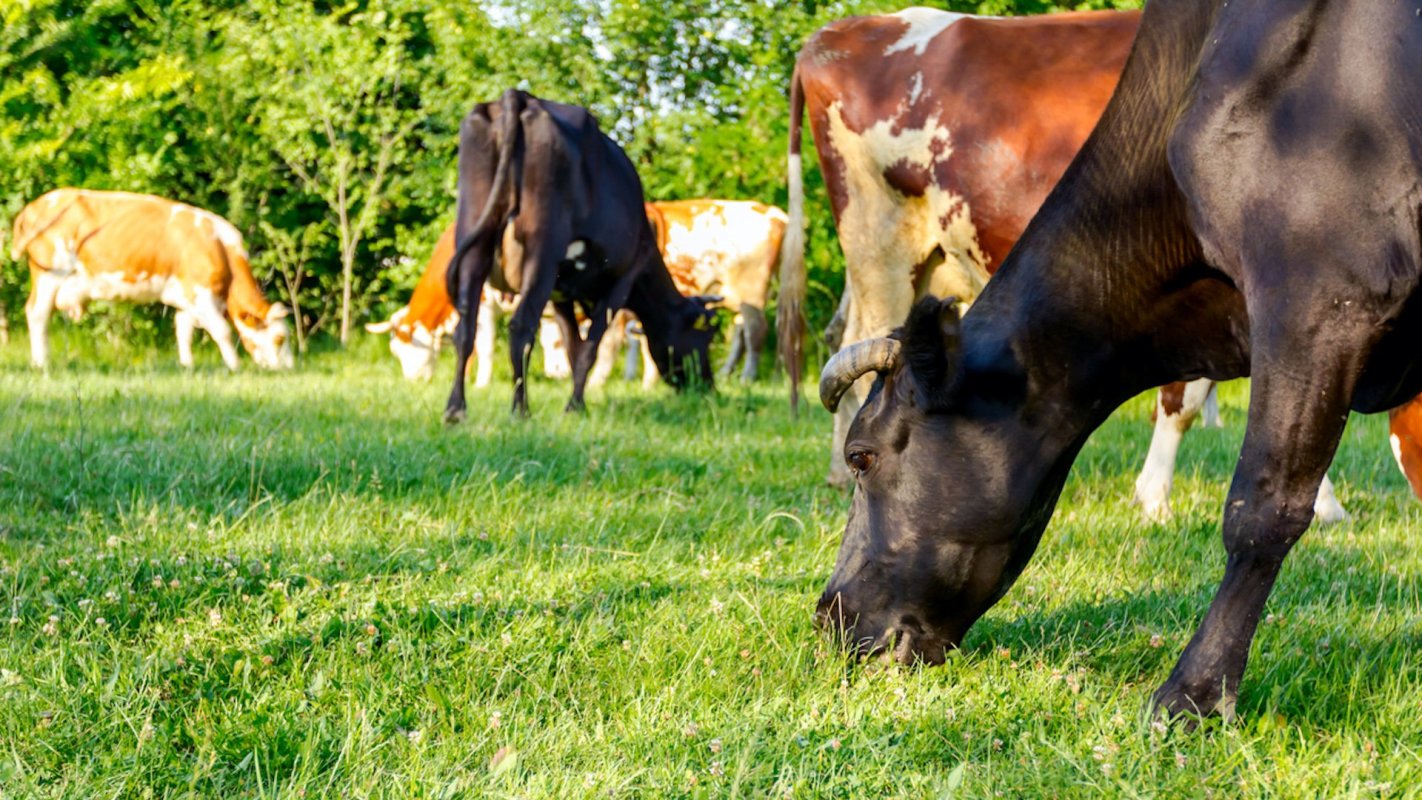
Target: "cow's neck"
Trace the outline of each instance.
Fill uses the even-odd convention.
[[[227,309],[229,316],[235,319],[242,317],[249,317],[264,321],[271,304],[267,301],[250,270],[247,260],[234,254],[229,254],[231,279],[227,300]]]
[[[1155,385],[1196,377],[1231,378],[1247,373],[1247,323],[1241,297],[1226,277],[1206,265],[1167,160],[1167,146],[1211,15],[1176,14],[1169,19],[1158,13],[1153,26],[1144,24],[1120,86],[1097,128],[964,321],[963,356],[967,390],[1015,394],[1027,425],[1041,426],[1041,441],[1054,471],[1060,481],[1086,437],[1120,404]]]
[[[655,352],[665,352],[666,345],[673,331],[676,316],[684,306],[686,299],[677,289],[660,257],[649,257],[628,298],[627,308],[635,314]]]

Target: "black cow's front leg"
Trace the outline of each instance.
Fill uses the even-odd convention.
[[[562,339],[569,364],[575,376],[580,354],[586,347],[579,330],[574,303],[570,301],[560,301],[553,304],[555,318],[559,327]]]
[[[640,273],[640,269],[633,269],[619,278],[609,293],[595,305],[591,317],[587,338],[573,362],[573,393],[567,407],[567,411],[580,411],[584,406],[584,392],[587,378],[595,362],[601,341],[617,312],[625,306],[634,284]]]
[[[1227,558],[1224,577],[1205,618],[1165,684],[1154,694],[1154,705],[1164,716],[1232,714],[1257,624],[1286,555],[1308,527],[1314,515],[1314,501],[1346,423],[1350,398],[1360,368],[1351,358],[1293,349],[1286,359],[1273,359],[1255,349],[1249,417],[1242,454],[1230,489],[1222,529]]]

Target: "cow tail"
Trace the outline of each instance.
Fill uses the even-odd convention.
[[[805,228],[804,193],[801,156],[802,120],[804,109],[804,96],[798,62],[791,80],[789,105],[788,164],[788,220],[781,244],[780,259],[780,281],[776,320],[779,357],[786,367],[790,380],[790,400],[792,412],[798,413],[799,389],[803,364],[803,339],[805,327],[803,312],[807,282],[804,250],[806,241]]]
[[[36,239],[42,234],[57,224],[73,207],[76,201],[71,199],[62,206],[59,210],[48,218],[32,224],[25,230],[20,230],[20,224],[25,218],[25,212],[30,209],[28,205],[16,218],[10,256],[13,261],[19,262],[30,245]],[[38,204],[38,200],[30,205]]]
[[[522,108],[522,96],[517,90],[508,89],[501,98],[501,123],[499,139],[499,158],[486,203],[473,229],[459,243],[449,265],[446,275],[446,288],[452,301],[458,307],[458,273],[457,266],[474,246],[496,232],[495,228],[502,229],[508,211],[517,207],[518,201],[517,193],[519,181],[510,180],[521,128],[520,119]],[[507,197],[510,201],[506,208],[503,203]]]
[[[664,215],[655,203],[644,203],[644,209],[653,232],[656,245],[659,252],[665,257],[669,236],[668,224]]]

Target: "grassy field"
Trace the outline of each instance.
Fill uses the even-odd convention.
[[[1221,397],[1227,430],[1194,432],[1185,444],[1172,524],[1144,524],[1127,500],[1149,436],[1147,397],[1128,404],[1088,444],[1033,565],[944,668],[907,669],[847,663],[812,627],[811,609],[833,563],[847,501],[821,485],[830,419],[821,409],[790,420],[781,387],[725,387],[708,399],[619,385],[593,394],[587,416],[564,416],[565,384],[535,384],[532,421],[510,422],[507,383],[473,395],[469,424],[447,431],[439,423],[449,365],[432,386],[403,383],[381,339],[305,358],[293,374],[223,373],[208,343],[193,374],[179,371],[171,342],[136,349],[61,335],[49,375],[29,371],[23,334],[0,355],[0,797],[1067,797],[1407,797],[1422,791],[1422,506],[1411,501],[1385,447],[1385,419],[1355,417],[1332,474],[1352,520],[1308,535],[1289,560],[1259,634],[1236,720],[1189,733],[1153,725],[1143,707],[1192,633],[1223,568],[1216,520],[1241,435],[1247,386],[1228,386]]]

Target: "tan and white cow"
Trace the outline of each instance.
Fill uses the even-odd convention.
[[[758,374],[760,355],[768,330],[765,314],[770,282],[777,264],[788,218],[783,210],[760,202],[701,199],[678,201],[659,201],[645,205],[668,269],[682,294],[720,297],[718,305],[735,313],[731,349],[721,374],[730,376],[744,358],[743,380],[754,380]]]
[[[233,327],[255,362],[264,368],[281,369],[293,367],[285,305],[268,303],[251,273],[242,236],[232,224],[212,212],[150,195],[66,188],[49,192],[26,206],[14,220],[11,259],[28,257],[33,285],[26,306],[33,365],[43,368],[48,364],[48,321],[56,308],[78,321],[91,300],[115,300],[139,303],[161,302],[176,309],[175,324],[180,364],[192,366],[192,337],[198,327],[210,333],[230,370],[238,369],[237,354],[231,339]]]

